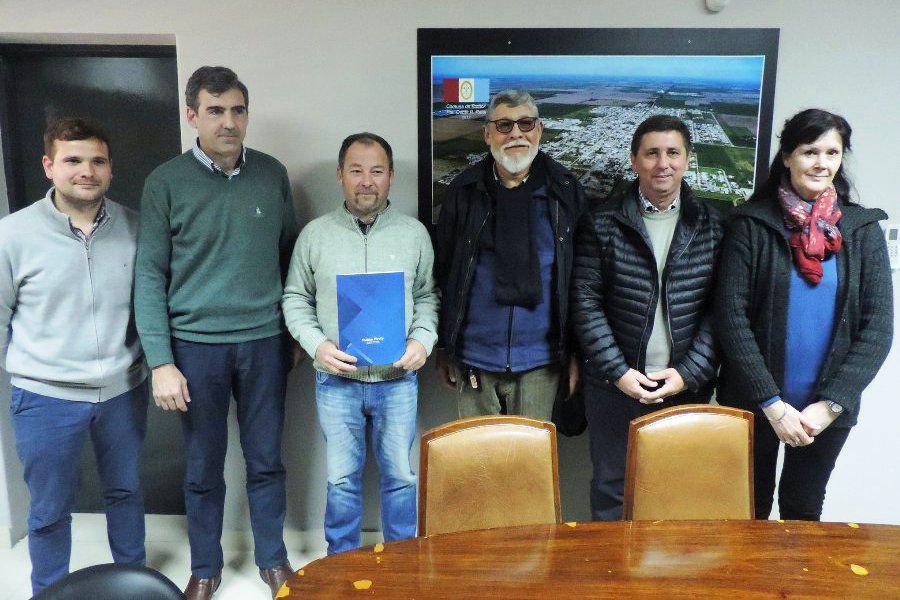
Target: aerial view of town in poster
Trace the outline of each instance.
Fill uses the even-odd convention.
[[[754,184],[764,56],[432,56],[432,223],[437,220],[443,195],[452,179],[469,165],[482,159],[488,151],[481,134],[489,95],[509,87],[528,90],[537,103],[544,130],[540,148],[578,175],[589,200],[603,198],[635,177],[630,167],[630,138],[638,124],[650,115],[662,113],[678,116],[689,125],[694,146],[685,180],[697,195],[713,201],[725,211],[749,198]]]

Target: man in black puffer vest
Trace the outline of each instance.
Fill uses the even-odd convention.
[[[717,213],[694,196],[682,180],[691,155],[690,131],[681,120],[665,115],[654,115],[639,125],[631,141],[631,161],[638,180],[586,214],[579,223],[576,236],[571,309],[572,324],[584,358],[583,378],[593,471],[591,490],[592,517],[596,520],[621,519],[628,421],[667,406],[710,401],[717,366],[710,317],[715,261],[722,235]]]

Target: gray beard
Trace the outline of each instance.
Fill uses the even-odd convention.
[[[538,151],[538,145],[536,144],[531,146],[527,155],[519,159],[513,158],[503,153],[502,149],[496,150],[491,146],[491,153],[497,163],[498,163],[508,172],[512,174],[517,174],[522,172],[529,168],[535,157]]]

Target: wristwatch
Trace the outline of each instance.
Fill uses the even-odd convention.
[[[843,412],[844,408],[836,402],[832,401],[826,401],[830,412],[835,415],[839,415]]]

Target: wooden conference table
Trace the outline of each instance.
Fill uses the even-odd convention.
[[[704,599],[714,597],[745,598],[900,598],[900,527],[885,525],[766,521],[622,521],[618,522],[527,526],[438,535],[369,547],[316,560],[297,572],[280,591],[279,598],[365,597],[396,598],[625,598],[632,597]]]

